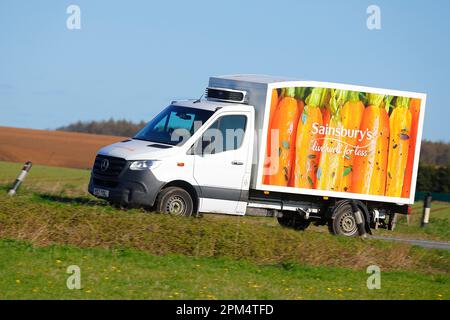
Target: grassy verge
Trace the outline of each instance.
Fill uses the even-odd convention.
[[[450,241],[450,203],[437,202],[433,202],[432,205],[429,224],[425,229],[420,226],[422,217],[423,203],[419,202],[414,204],[412,213],[409,218],[403,215],[399,216],[396,229],[392,232],[387,230],[382,229],[375,231],[375,234],[416,239],[422,239],[446,241]]]
[[[89,170],[76,169],[56,167],[37,165],[34,164],[24,183],[25,188],[35,191],[54,193],[62,193],[70,195],[82,195],[87,196],[87,185],[89,181],[90,174]],[[20,172],[23,164],[0,161],[0,185],[6,188],[12,184]]]
[[[0,240],[0,256],[9,258],[0,260],[0,299],[248,299],[449,299],[450,276],[441,275],[427,275],[410,272],[381,272],[381,290],[368,290],[366,284],[369,275],[363,270],[355,271],[341,268],[323,267],[313,267],[289,263],[284,263],[273,265],[261,265],[246,261],[237,261],[224,258],[190,257],[175,255],[156,256],[133,250],[121,249],[110,250],[98,249],[82,249],[69,246],[51,246],[37,248],[28,243],[9,240]],[[69,265],[78,265],[81,271],[81,290],[67,290],[66,282],[69,275],[66,271]]]
[[[85,189],[89,175],[89,171],[38,166],[34,167],[20,192],[13,198],[6,196],[7,182],[12,182],[20,168],[20,164],[0,163],[0,240],[0,291],[0,298],[76,298],[229,299],[409,299],[448,299],[450,252],[424,249],[400,243],[373,240],[351,239],[329,235],[324,227],[312,227],[304,233],[281,228],[275,219],[213,215],[205,215],[200,219],[151,214],[142,210],[118,210],[87,194]],[[448,204],[436,204],[434,218],[443,220],[442,225],[431,223],[428,229],[407,229],[400,234],[407,236],[426,237],[444,239],[448,236]],[[79,265],[82,270],[82,290],[68,290],[65,285],[67,265]],[[382,290],[368,290],[366,268],[370,265],[378,265],[382,272]],[[421,211],[419,203],[414,211]],[[401,221],[399,229],[404,228]],[[388,234],[399,236],[396,232]]]
[[[113,248],[118,247],[138,249],[156,255],[176,254],[199,257],[226,257],[236,259],[247,259],[259,264],[287,262],[287,261],[316,266],[330,266],[363,269],[372,264],[376,264],[385,270],[416,270],[424,272],[448,272],[450,268],[449,252],[416,248],[406,244],[370,239],[335,237],[326,233],[310,232],[298,232],[255,220],[249,220],[245,217],[218,217],[210,214],[198,219],[148,213],[141,210],[117,210],[99,201],[82,197],[74,198],[62,196],[43,194],[22,190],[21,194],[12,198],[4,195],[0,195],[0,238],[9,238],[29,241],[36,245],[43,246],[55,244],[66,244],[81,247],[94,247]]]
[[[52,196],[62,196],[66,203],[81,204],[89,202],[95,202],[95,198],[91,197],[87,192],[87,186],[90,174],[88,170],[72,169],[37,165],[33,167],[24,184],[25,188],[49,198]],[[392,232],[382,229],[374,231],[374,234],[408,238],[433,240],[450,241],[450,203],[445,203],[433,202],[432,206],[430,222],[427,228],[420,228],[420,221],[422,214],[422,202],[417,202],[413,207],[413,212],[409,219],[401,215],[399,218],[396,230]],[[22,164],[16,163],[4,162],[0,161],[0,186],[6,187],[13,182],[21,168]],[[274,226],[278,226],[277,222],[266,218],[262,218],[245,217],[248,223]],[[307,232],[327,233],[326,227],[310,227]],[[222,217],[217,219],[233,219],[233,217]]]

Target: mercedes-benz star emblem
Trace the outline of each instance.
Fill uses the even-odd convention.
[[[109,166],[109,160],[107,159],[103,159],[101,163],[101,171],[103,171],[103,172],[107,170]]]

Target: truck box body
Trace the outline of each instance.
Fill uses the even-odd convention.
[[[279,78],[263,76],[239,76],[210,77],[209,88],[232,89],[246,92],[246,103],[255,109],[255,135],[252,171],[250,189],[326,197],[345,198],[401,204],[413,204],[426,99],[426,94],[314,81],[295,81]],[[275,89],[282,100],[284,91],[289,88],[308,88],[309,92],[314,88],[323,88],[345,90],[358,92],[363,107],[359,106],[359,111],[350,109],[354,106],[347,106],[347,116],[359,118],[352,122],[353,128],[346,128],[342,120],[341,110],[337,112],[334,120],[326,124],[324,120],[311,123],[308,131],[313,138],[302,139],[307,143],[301,152],[293,151],[294,156],[290,161],[290,173],[283,183],[279,179],[274,183],[264,178],[267,162],[279,162],[276,154],[267,160],[269,129],[271,107],[272,95]],[[387,95],[394,98],[389,102],[395,104],[399,97],[419,99],[418,115],[411,115],[410,106],[404,107],[402,116],[393,116],[394,105],[389,108],[384,101],[381,106],[368,108],[367,94]],[[295,115],[289,130],[295,131],[308,122],[307,111]],[[296,172],[295,161],[303,161],[317,165],[306,172]],[[281,153],[296,146],[286,141],[281,141],[274,149]],[[310,174],[306,179],[307,183],[295,183],[295,175],[305,175]],[[274,173],[279,175],[281,170],[287,171],[285,167],[277,167]],[[302,155],[304,159],[294,159],[298,155]],[[327,107],[320,107],[324,114]],[[385,130],[379,130],[384,122]],[[374,110],[380,114],[369,113]],[[413,162],[407,166],[408,159]],[[354,166],[357,160],[358,168]],[[352,179],[355,183],[352,188]],[[295,136],[292,141],[297,141]]]

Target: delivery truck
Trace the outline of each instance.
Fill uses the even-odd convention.
[[[282,226],[302,231],[311,224],[327,225],[331,233],[346,236],[355,236],[379,227],[394,229],[396,214],[409,214],[414,198],[426,98],[426,94],[314,81],[295,80],[261,75],[230,75],[210,78],[204,98],[189,100],[173,101],[132,138],[105,147],[99,150],[94,163],[88,191],[95,196],[124,207],[143,207],[160,212],[185,216],[196,216],[203,212],[234,215],[259,215],[276,217]]]

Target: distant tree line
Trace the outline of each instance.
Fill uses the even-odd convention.
[[[441,166],[450,164],[450,143],[440,142],[435,142],[423,140],[421,145],[421,149],[420,162],[432,165]]]
[[[420,192],[429,192],[446,193],[450,193],[450,165],[442,166],[438,166],[420,163],[418,173],[416,190]]]
[[[120,120],[108,119],[110,120],[94,121],[80,121],[64,126],[58,128],[55,130],[64,131],[77,132],[94,134],[111,135],[115,136],[132,137],[147,123],[143,121],[137,123],[126,120]]]
[[[450,193],[450,143],[440,142],[435,142],[424,140],[421,145],[421,152],[417,183],[417,191],[446,193]],[[110,135],[129,137],[133,136],[145,125],[144,121],[137,123],[126,120],[118,120],[110,119],[101,121],[89,121],[85,122],[81,121],[58,128],[57,130],[66,131]]]
[[[420,192],[450,193],[450,143],[438,142],[433,142],[425,140],[421,144],[420,161],[418,173],[416,190]]]

